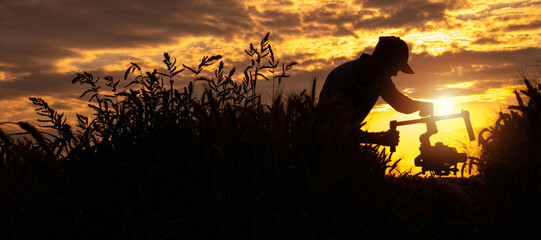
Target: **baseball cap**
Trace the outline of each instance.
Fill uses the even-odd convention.
[[[398,37],[392,36],[383,36],[378,38],[379,40],[372,55],[381,54],[385,56],[388,56],[397,60],[400,65],[400,71],[409,74],[414,74],[414,72],[408,64],[409,51],[406,43]]]

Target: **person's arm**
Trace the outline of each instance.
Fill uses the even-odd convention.
[[[434,114],[434,104],[430,102],[417,101],[410,98],[399,92],[396,88],[394,84],[391,79],[387,79],[381,94],[382,98],[396,110],[402,113],[409,114],[420,110],[419,115],[422,117],[430,116]]]
[[[396,88],[394,84],[391,79],[387,79],[384,85],[382,90],[381,97],[390,105],[396,110],[402,113],[409,114],[420,110],[418,102],[399,92]]]

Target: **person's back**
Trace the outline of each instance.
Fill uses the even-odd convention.
[[[360,58],[353,61],[342,64],[329,73],[321,92],[320,91],[318,106],[319,109],[330,108],[334,109],[339,108],[354,110],[357,112],[356,118],[363,119],[366,117],[381,94],[381,91],[390,80],[372,81],[378,76],[373,76],[373,73],[366,71],[363,67],[363,61],[365,61],[371,56],[367,54],[362,54]]]

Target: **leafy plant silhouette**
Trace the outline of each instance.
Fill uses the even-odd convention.
[[[540,213],[539,115],[541,108],[541,87],[525,79],[525,88],[515,92],[517,103],[504,112],[494,124],[479,134],[482,155],[469,161],[481,174],[470,178],[422,178],[404,174],[397,176],[384,175],[397,166],[390,164],[390,156],[376,146],[358,144],[351,140],[351,131],[345,128],[338,133],[329,133],[324,129],[331,123],[317,107],[315,78],[310,89],[286,96],[282,94],[282,84],[296,64],[277,61],[267,33],[257,45],[251,44],[245,52],[250,58],[248,65],[241,71],[226,68],[221,56],[205,56],[195,65],[181,64],[165,52],[163,70],[144,71],[137,63],[131,63],[120,80],[112,76],[96,77],[89,72],[77,73],[72,82],[86,87],[80,98],[87,98],[92,114],[88,116],[77,114],[75,127],[69,124],[64,114],[57,111],[41,98],[29,98],[35,106],[42,129],[25,122],[0,122],[0,239],[45,238],[94,239],[98,237],[133,239],[150,238],[154,239],[181,238],[195,239],[236,238],[356,239],[363,238],[522,238],[537,238],[541,232],[528,226],[541,224]],[[271,101],[266,104],[258,88],[261,81],[273,82]],[[175,83],[182,75],[191,78],[183,88],[175,88]],[[19,127],[20,132],[10,133],[2,130],[7,125]],[[350,118],[347,111],[336,118]]]
[[[345,151],[324,151],[324,143],[316,141],[318,125],[315,97],[315,79],[310,92],[305,91],[285,97],[281,92],[282,81],[289,77],[288,73],[297,62],[281,63],[275,56],[267,33],[256,48],[252,43],[245,52],[251,60],[242,72],[240,80],[235,80],[235,68],[226,69],[220,55],[204,57],[195,67],[177,63],[176,59],[164,52],[164,70],[145,71],[133,61],[120,80],[112,76],[96,77],[87,72],[77,74],[71,83],[87,87],[80,97],[87,98],[94,114],[87,116],[78,114],[75,128],[69,125],[65,116],[52,108],[41,98],[30,98],[40,118],[41,127],[53,129],[55,134],[41,132],[26,122],[16,124],[34,139],[19,138],[0,132],[2,156],[4,160],[0,173],[5,177],[2,183],[5,194],[0,201],[12,205],[32,203],[18,223],[9,220],[9,216],[20,215],[21,208],[10,207],[2,221],[10,232],[30,237],[49,235],[64,237],[97,236],[107,232],[116,237],[128,238],[181,236],[191,238],[207,238],[244,236],[247,231],[253,236],[330,235],[339,234],[318,232],[322,220],[338,226],[346,219],[333,222],[331,215],[349,211],[342,203],[372,179],[372,189],[381,184],[390,158],[373,146],[365,146]],[[272,98],[269,104],[264,104],[256,84],[261,81],[273,81]],[[43,221],[39,230],[27,231],[21,221],[28,221],[30,213],[36,221]],[[194,76],[182,89],[173,88],[175,80],[181,73]],[[213,76],[206,76],[204,69],[217,65]],[[24,179],[26,183],[14,183],[13,179]],[[29,192],[40,193],[30,200]]]
[[[490,220],[490,225],[499,230],[491,232],[494,236],[512,238],[535,238],[541,235],[540,231],[531,228],[532,224],[539,224],[541,211],[540,205],[541,201],[541,161],[540,157],[541,141],[541,84],[532,84],[531,80],[524,78],[524,84],[523,89],[513,91],[518,104],[508,106],[508,110],[500,112],[498,118],[493,126],[483,129],[479,134],[479,143],[482,148],[481,156],[477,159],[473,159],[472,164],[476,165],[480,172],[486,188],[481,199],[486,205],[486,219],[498,219],[497,221]]]

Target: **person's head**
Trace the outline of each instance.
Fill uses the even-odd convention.
[[[398,71],[401,71],[408,74],[413,74],[414,72],[408,64],[409,51],[406,43],[398,37],[389,36],[379,37],[379,42],[378,42],[372,55],[375,59],[378,66],[378,71],[386,77],[395,76],[397,75]]]

